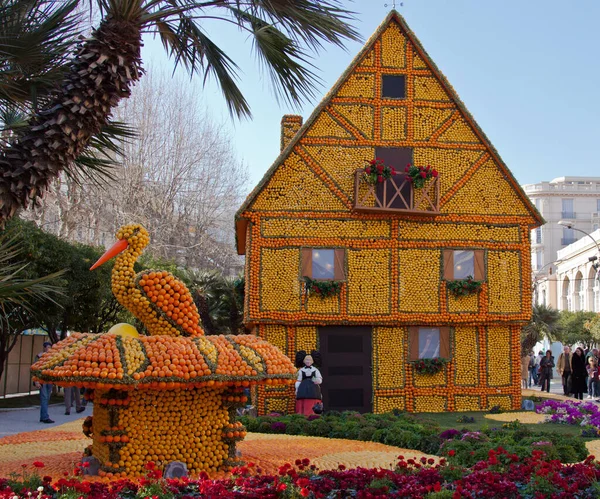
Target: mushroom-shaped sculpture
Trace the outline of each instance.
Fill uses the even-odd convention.
[[[113,292],[122,303],[144,321],[152,335],[119,334],[115,333],[93,334],[73,333],[66,339],[56,344],[31,367],[34,379],[64,386],[86,387],[94,403],[93,417],[84,421],[84,432],[94,440],[87,452],[101,461],[101,474],[138,476],[144,473],[144,465],[150,461],[166,464],[173,461],[184,462],[190,472],[213,471],[236,464],[234,444],[245,436],[245,428],[235,421],[235,409],[248,401],[243,389],[254,384],[292,384],[295,379],[295,369],[290,359],[274,346],[253,335],[203,336],[203,331],[193,320],[198,316],[194,305],[188,299],[189,292],[182,283],[176,283],[170,274],[159,271],[145,272],[136,276],[133,272],[133,264],[141,250],[135,243],[147,242],[145,230],[137,225],[120,229],[119,234],[134,237],[131,253],[118,260],[113,271]],[[187,307],[186,320],[181,320],[165,306],[169,299],[168,293],[155,293],[162,279],[179,288],[174,301],[180,311]],[[156,305],[156,296],[167,296]],[[121,243],[121,252],[128,247]],[[140,280],[147,282],[140,287]]]

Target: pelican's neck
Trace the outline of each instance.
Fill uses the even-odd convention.
[[[115,286],[125,286],[127,290],[133,288],[135,284],[135,276],[134,265],[141,252],[141,249],[137,249],[130,246],[116,257],[115,263],[112,272],[113,293],[117,299],[125,308],[130,309],[128,301],[130,297],[128,292],[120,293],[115,289]]]

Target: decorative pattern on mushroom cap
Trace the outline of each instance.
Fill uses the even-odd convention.
[[[289,358],[271,344],[253,335],[188,337],[152,336],[129,337],[112,334],[93,334],[73,333],[68,339],[55,345],[32,366],[32,372],[35,379],[46,381],[62,386],[82,386],[92,388],[117,388],[125,390],[135,388],[167,389],[187,387],[246,385],[259,383],[272,384],[286,384],[294,382],[296,370]]]

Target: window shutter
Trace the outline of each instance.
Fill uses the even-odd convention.
[[[480,281],[485,280],[486,273],[485,270],[485,250],[474,250],[474,279]]]
[[[312,248],[301,248],[301,277],[308,277],[312,278]]]
[[[341,281],[345,280],[345,249],[338,248],[334,250],[334,280]]]
[[[409,360],[418,360],[419,354],[419,328],[412,325],[409,329],[409,349],[410,347],[409,356]]]
[[[454,254],[453,250],[443,250],[443,275],[444,279],[448,281],[454,280]]]
[[[440,357],[445,358],[450,358],[451,354],[450,335],[450,327],[440,327]]]

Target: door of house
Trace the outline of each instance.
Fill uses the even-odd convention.
[[[371,327],[335,326],[319,327],[320,350],[322,358],[322,365],[321,370],[323,377],[322,393],[325,410],[351,410],[364,413],[372,411],[372,379],[371,375],[372,349],[372,332]]]

